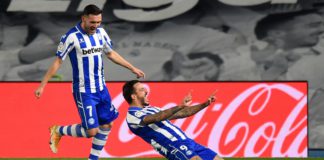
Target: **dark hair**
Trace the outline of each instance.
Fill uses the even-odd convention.
[[[254,32],[256,36],[257,39],[261,40],[268,36],[268,34],[267,36],[269,30],[274,29],[279,26],[288,21],[292,20],[296,17],[300,16],[315,13],[319,13],[315,11],[317,10],[311,9],[307,10],[304,10],[295,12],[285,13],[270,14],[258,21],[254,30]]]
[[[134,85],[140,81],[136,80],[130,80],[132,81],[128,81],[124,84],[123,89],[123,95],[124,99],[128,102],[128,104],[132,103],[131,93],[132,95],[134,92]]]
[[[102,10],[95,5],[91,4],[89,5],[88,5],[84,8],[82,16],[83,15],[90,15],[90,14],[94,15],[98,15],[102,13]]]

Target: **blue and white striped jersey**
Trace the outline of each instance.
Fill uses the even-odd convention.
[[[154,123],[147,125],[142,125],[140,124],[143,119],[146,115],[149,115],[157,113],[161,111],[160,109],[156,107],[149,106],[144,108],[134,107],[130,107],[127,114],[126,120],[129,127],[131,131],[135,134],[139,136],[148,143],[152,145],[155,149],[164,148],[168,149],[171,146],[168,144],[173,144],[180,143],[185,140],[189,140],[189,139],[185,134],[183,131],[173,124],[168,120],[165,120],[160,122]]]
[[[97,28],[96,33],[92,35],[88,35],[81,27],[81,22],[77,25],[69,30],[66,34],[61,37],[60,43],[58,47],[56,55],[63,60],[64,60],[68,54],[72,65],[73,73],[73,90],[75,90],[84,93],[95,93],[102,90],[105,85],[104,70],[103,64],[102,53],[107,53],[112,51],[112,43],[109,36],[103,28]]]

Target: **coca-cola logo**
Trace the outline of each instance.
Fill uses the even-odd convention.
[[[268,84],[258,84],[249,88],[233,99],[233,100],[226,108],[216,122],[210,134],[211,136],[208,141],[208,146],[215,150],[220,154],[227,157],[242,156],[247,157],[258,157],[263,156],[267,151],[270,157],[285,157],[289,156],[294,157],[298,157],[307,156],[307,145],[304,143],[307,138],[307,116],[306,112],[307,98],[306,94],[286,85],[280,84],[266,85]],[[243,120],[235,123],[230,123],[232,117],[241,116],[245,118],[249,118],[256,121],[262,121],[256,125],[255,125]],[[268,105],[274,100],[274,97],[276,92],[286,93],[286,97],[277,100],[281,106]],[[243,103],[248,103],[247,107],[244,111],[240,112],[240,107],[244,106]],[[282,112],[282,107],[287,107],[291,111],[286,113]],[[269,115],[273,115],[266,118],[262,112],[266,112],[268,110]],[[285,103],[290,99],[295,100],[295,104],[291,103]],[[230,142],[237,142],[231,147]],[[239,151],[243,151],[243,155],[239,154]],[[287,140],[288,138],[291,138],[288,143]],[[261,104],[257,105],[258,100]],[[247,101],[250,97],[251,101]],[[255,95],[254,98],[250,96]]]
[[[183,129],[188,136],[194,139],[201,144],[209,147],[223,157],[307,157],[307,83],[254,83],[251,82],[247,83],[148,83],[148,88],[153,91],[150,96],[150,101],[163,109],[169,108],[176,105],[190,88],[195,90],[193,95],[195,103],[204,101],[215,88],[219,90],[217,94],[217,102],[189,118],[175,120],[173,123]],[[139,157],[156,156],[159,154],[154,151],[152,147],[129,131],[126,120],[126,114],[128,106],[122,97],[122,93],[118,93],[113,99],[114,105],[119,109],[120,115],[114,126],[112,134],[109,136],[109,140],[101,156],[106,157]],[[122,146],[122,150],[115,146]]]

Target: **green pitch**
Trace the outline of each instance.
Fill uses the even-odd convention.
[[[226,160],[324,160],[324,158],[223,158]],[[165,160],[167,159],[161,158],[102,158],[99,160]],[[10,158],[0,158],[0,159],[13,160],[48,160],[50,159],[48,158],[14,158],[16,159]],[[86,158],[82,159],[83,158],[51,158],[50,160],[87,160]]]

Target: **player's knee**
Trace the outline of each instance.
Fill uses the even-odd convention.
[[[218,156],[215,156],[214,160],[224,160],[224,159],[217,155]]]
[[[107,129],[111,129],[113,125],[113,122],[112,122],[108,124],[101,125],[100,128]]]
[[[88,138],[93,137],[98,133],[99,129],[98,128],[95,128],[87,130],[87,137],[90,137]]]
[[[202,160],[202,158],[198,156],[195,156],[190,159],[191,160]]]

